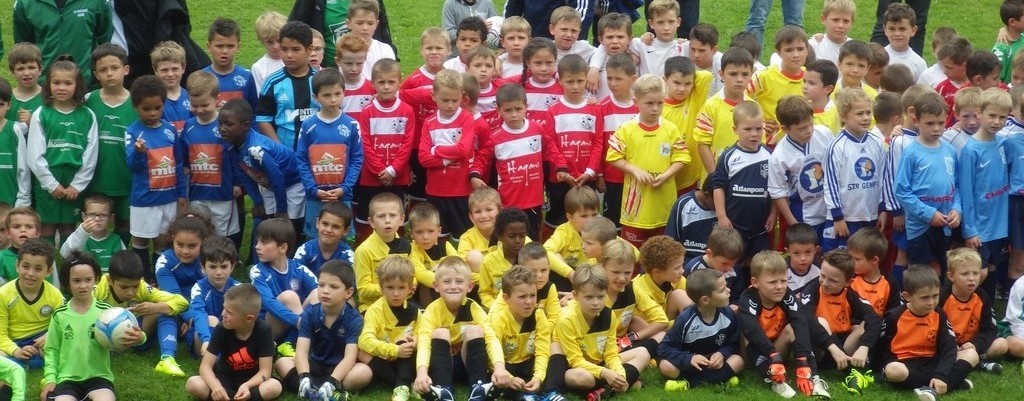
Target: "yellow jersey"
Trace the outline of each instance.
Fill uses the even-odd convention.
[[[480,268],[478,285],[478,293],[480,297],[482,305],[487,309],[491,308],[501,290],[501,277],[512,265],[504,256],[502,245],[499,243],[494,246],[492,251],[485,255]],[[563,260],[550,250],[548,250],[548,259],[551,272],[558,274],[563,277],[567,277],[572,268]],[[529,243],[533,240],[527,237],[524,243]]]
[[[674,283],[665,282],[658,286],[653,280],[649,274],[644,273],[633,278],[632,285],[636,298],[648,298],[652,300],[661,307],[663,311],[667,309],[667,294],[673,290],[677,289],[685,291],[686,278],[682,277],[678,282]]]
[[[442,242],[437,244],[429,250],[423,250],[420,246],[415,243],[411,244],[412,250],[410,256],[415,269],[415,278],[417,283],[428,287],[432,287],[434,282],[434,270],[440,260],[448,256],[452,256],[457,255],[456,250],[452,244],[448,242]]]
[[[681,101],[666,98],[663,109],[662,117],[675,124],[683,136],[691,162],[685,166],[675,177],[677,189],[687,188],[696,184],[703,174],[703,168],[698,151],[695,130],[698,115],[708,96],[713,78],[712,74],[707,71],[699,70],[695,72],[693,88],[688,98]]]
[[[537,301],[538,309],[544,311],[546,317],[553,322],[558,316],[561,310],[558,294],[556,287],[549,281],[542,288],[537,291]],[[492,314],[499,310],[508,307],[501,292],[496,295],[489,311]]]
[[[838,113],[838,110],[833,101],[831,101],[822,109],[814,108],[813,121],[813,125],[821,125],[827,127],[832,133],[833,137],[838,134],[841,124]]]
[[[354,256],[354,269],[356,278],[357,309],[362,313],[382,295],[379,281],[376,274],[376,269],[379,263],[389,255],[400,255],[408,257],[411,253],[411,243],[406,239],[398,236],[388,244],[374,231],[356,248]],[[412,260],[415,272],[424,269],[418,266],[417,260]]]
[[[397,360],[398,342],[408,339],[414,339],[416,334],[416,324],[420,310],[414,305],[407,301],[400,307],[391,307],[384,298],[380,298],[371,305],[366,311],[363,318],[363,329],[358,338],[358,348],[372,356],[388,360]]]
[[[64,298],[59,289],[49,282],[43,280],[39,292],[34,300],[27,300],[18,286],[19,278],[0,286],[0,299],[3,303],[0,307],[0,351],[11,356],[19,348],[15,341],[29,338],[47,331],[53,312],[64,303]]]
[[[103,275],[94,289],[93,294],[96,299],[111,306],[127,308],[143,302],[166,303],[171,309],[170,316],[175,316],[181,314],[189,308],[189,302],[181,295],[168,292],[157,289],[140,279],[136,293],[131,299],[125,300],[118,299],[112,290],[112,281],[108,273]]]
[[[501,345],[505,364],[516,364],[526,362],[533,359],[533,377],[541,381],[545,379],[550,349],[552,325],[542,309],[537,309],[520,323],[508,307],[500,310],[493,310],[489,313],[490,323],[496,337]],[[529,382],[529,378],[524,378]]]
[[[620,338],[626,335],[633,317],[639,317],[648,323],[661,323],[668,324],[669,322],[664,309],[650,297],[637,297],[634,288],[634,283],[630,282],[618,296],[613,303],[610,297],[606,299],[606,305],[612,310],[612,318],[616,325],[616,338]]]
[[[469,229],[462,234],[459,239],[457,252],[460,257],[465,258],[470,251],[475,250],[479,251],[485,255],[494,249],[494,247],[490,245],[490,239],[486,237],[480,232],[478,228],[474,226]]]
[[[734,131],[733,110],[738,103],[724,98],[724,92],[720,91],[707,100],[701,108],[698,115],[695,130],[696,142],[710,147],[712,155],[716,158],[727,148],[734,145],[737,140],[737,136]],[[707,172],[703,172],[702,178],[707,176]],[[744,101],[749,99],[744,93]]]
[[[416,367],[428,367],[431,353],[431,339],[434,329],[445,328],[450,332],[451,355],[456,355],[461,349],[463,327],[467,325],[478,325],[483,329],[488,359],[490,366],[499,363],[504,363],[504,357],[502,347],[497,338],[487,315],[483,308],[467,296],[454,313],[447,306],[444,299],[438,299],[431,302],[423,312],[417,322],[417,344]]]
[[[661,118],[657,127],[646,127],[641,125],[638,119],[631,120],[623,124],[610,138],[606,158],[608,162],[623,160],[655,176],[665,171],[674,163],[689,164],[691,160],[681,133],[673,123]],[[627,174],[624,179],[620,223],[625,226],[646,229],[660,228],[666,225],[670,211],[677,195],[675,181],[671,179],[658,187],[641,184],[631,175]]]
[[[600,378],[601,371],[606,368],[619,374],[625,376],[625,371],[619,355],[616,339],[616,326],[612,319],[612,311],[606,307],[593,319],[592,323],[587,323],[578,304],[574,302],[571,306],[563,309],[555,325],[553,341],[559,342],[570,368],[581,368],[592,374],[596,378]]]
[[[552,234],[544,243],[544,247],[549,252],[558,255],[563,261],[574,269],[585,260],[583,253],[583,243],[581,233],[575,230],[570,221],[558,226]]]
[[[803,96],[803,79],[805,71],[802,67],[800,73],[794,76],[788,75],[781,71],[781,66],[770,66],[765,69],[754,73],[748,85],[746,94],[757,102],[764,114],[766,120],[777,121],[776,110],[779,100],[788,95]],[[773,138],[768,138],[767,143],[772,146],[785,135],[780,128]]]

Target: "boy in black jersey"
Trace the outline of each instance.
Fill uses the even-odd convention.
[[[879,357],[878,364],[886,381],[898,387],[913,390],[920,400],[936,400],[939,395],[955,389],[970,389],[974,384],[965,378],[975,364],[979,363],[977,352],[958,352],[955,335],[943,310],[937,309],[940,289],[939,277],[929,266],[913,266],[904,273],[903,296],[907,303],[891,310],[885,316],[878,353]]]
[[[735,312],[729,306],[730,290],[721,271],[710,269],[702,269],[689,274],[686,291],[695,304],[683,310],[658,348],[658,355],[661,359],[659,366],[662,375],[669,379],[665,386],[666,390],[684,389],[704,383],[717,383],[727,381],[731,384],[739,384],[735,375],[743,369],[743,360],[739,353],[739,329]]]
[[[792,348],[796,362],[796,384],[803,394],[820,398],[830,398],[825,382],[816,375],[815,361],[810,345],[806,312],[801,310],[799,301],[787,287],[787,266],[782,256],[776,252],[762,251],[753,257],[751,263],[752,285],[740,296],[738,316],[741,331],[747,342],[745,353],[747,363],[753,363],[774,392],[788,399],[797,394],[787,382],[783,357]]]

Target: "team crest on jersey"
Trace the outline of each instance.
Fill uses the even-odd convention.
[[[44,317],[48,316],[53,312],[53,308],[49,305],[45,305],[41,307],[39,311],[40,315]]]
[[[853,167],[855,174],[859,178],[863,181],[867,181],[872,180],[876,172],[876,167],[873,160],[867,157],[861,157],[856,160]]]
[[[166,138],[170,141],[174,141],[175,139],[175,134],[172,130],[168,129],[164,129],[164,134]]]
[[[670,156],[671,152],[671,145],[667,143],[661,143],[659,147],[659,152],[661,156],[666,157]]]
[[[343,338],[346,336],[346,332],[344,327],[339,327],[337,331],[336,332],[336,336],[339,338]]]
[[[547,96],[544,100],[544,108],[547,109],[551,106],[558,100],[559,96]]]
[[[510,354],[514,352],[518,347],[518,343],[513,339],[511,339],[504,342],[504,347],[505,354]]]
[[[292,291],[298,291],[299,289],[299,282],[297,279],[293,278],[289,280],[289,286]]]
[[[240,75],[236,75],[233,79],[234,83],[239,87],[243,87],[247,84],[247,79],[244,77]]]
[[[590,115],[586,115],[581,118],[581,127],[586,130],[591,131],[595,128],[595,117]]]
[[[253,146],[248,149],[248,152],[252,159],[259,163],[262,163],[262,159],[264,155],[264,151],[261,147],[257,146]],[[247,162],[247,164],[251,164],[251,162]],[[250,158],[247,155],[246,159]]]
[[[394,119],[392,122],[392,126],[393,132],[401,132],[405,130],[405,127],[407,123],[406,119],[402,118],[398,119]]]
[[[541,139],[538,135],[534,137],[530,138],[528,142],[528,146],[531,151],[536,152],[540,150],[541,146]]]
[[[763,163],[762,165],[761,163],[760,173],[762,177],[763,178],[767,178],[768,172],[768,165],[767,163]]]
[[[340,124],[338,128],[339,134],[340,136],[344,138],[348,138],[350,136],[351,132],[351,131],[346,124]]]
[[[721,333],[716,336],[715,341],[716,346],[720,346],[719,347],[723,345],[726,338],[726,335],[723,333]]]
[[[633,316],[633,308],[631,307],[623,311],[623,312],[620,318],[620,324],[624,327],[628,327],[630,323]]]
[[[955,164],[955,160],[951,157],[945,157],[944,160],[947,174],[949,175],[953,175],[954,174]]]
[[[606,346],[607,344],[607,336],[599,336],[596,340],[597,352],[603,354]]]
[[[811,193],[819,193],[823,190],[822,186],[824,176],[823,169],[820,162],[816,160],[806,163],[799,177],[800,184],[804,191]]]

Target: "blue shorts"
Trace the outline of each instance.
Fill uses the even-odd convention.
[[[906,252],[908,245],[908,240],[905,231],[897,231],[893,231],[892,241],[895,246],[900,250]]]
[[[40,369],[44,367],[43,354],[43,350],[39,349],[37,354],[26,360],[17,359],[12,356],[8,356],[9,359],[18,363],[27,369]],[[47,333],[45,330],[39,333],[20,339],[12,339],[19,349],[33,344],[35,340]]]
[[[908,264],[929,264],[936,261],[945,271],[946,260],[945,253],[949,250],[950,236],[946,235],[943,227],[930,227],[925,233],[919,236],[908,240],[907,250]]]
[[[983,268],[992,268],[997,267],[1009,260],[1009,242],[1007,238],[1002,238],[1000,239],[983,242],[979,248],[977,249],[982,260]]]
[[[1024,196],[1016,195],[1012,195],[1008,197],[1010,201],[1009,212],[1009,238],[1011,247],[1016,250],[1024,250]]]
[[[834,221],[828,220],[823,224],[821,247],[823,253],[836,249],[845,248],[848,237],[839,237],[835,234],[834,225]],[[865,227],[875,227],[877,224],[877,220],[871,220],[873,221],[857,222],[847,221],[846,224],[850,235]]]

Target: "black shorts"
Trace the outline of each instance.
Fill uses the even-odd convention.
[[[427,195],[427,202],[434,206],[438,210],[442,232],[446,234],[450,234],[452,238],[458,238],[473,225],[469,219],[468,197],[443,197]]]
[[[950,237],[946,235],[942,227],[930,227],[925,233],[912,239],[908,239],[907,248],[907,255],[909,264],[929,264],[936,261],[944,270],[945,264],[945,254],[949,249]]]
[[[71,396],[78,400],[83,400],[87,398],[89,394],[95,391],[107,389],[114,393],[114,388],[113,383],[106,379],[97,377],[88,379],[84,381],[65,381],[57,384],[51,395],[54,397],[61,396]]]
[[[1013,249],[1024,249],[1024,196],[1020,195],[1012,195],[1008,197],[1010,202],[1009,209],[1009,234],[1010,244]]]
[[[522,379],[527,382],[533,379],[534,366],[535,358],[531,358],[530,360],[518,363],[507,363],[505,367],[508,373],[512,376]]]
[[[606,183],[606,191],[604,194],[604,211],[603,215],[613,221],[613,222],[617,228],[621,228],[620,217],[621,219],[621,207],[622,201],[623,183]]]
[[[368,222],[369,212],[368,210],[370,202],[375,195],[385,192],[390,192],[396,194],[404,203],[408,187],[404,186],[360,186],[355,187],[354,196],[354,212],[355,220],[364,224]]]
[[[545,182],[545,188],[547,192],[548,204],[548,209],[544,216],[544,224],[554,228],[566,222],[565,196],[571,188],[568,184],[557,182],[559,183]]]
[[[1009,242],[1007,238],[1003,238],[985,242],[984,241],[978,249],[978,251],[983,263],[983,268],[996,267],[1001,265],[1009,260]]]
[[[236,394],[241,385],[248,381],[253,376],[244,377],[235,375],[231,373],[221,372],[214,369],[215,376],[224,388],[226,393],[230,396]]]
[[[908,370],[909,374],[905,381],[897,383],[890,383],[894,386],[907,389],[914,389],[919,387],[928,386],[931,380],[934,376],[934,372],[938,366],[938,358],[912,358],[914,359],[900,360],[896,361],[904,364]]]

